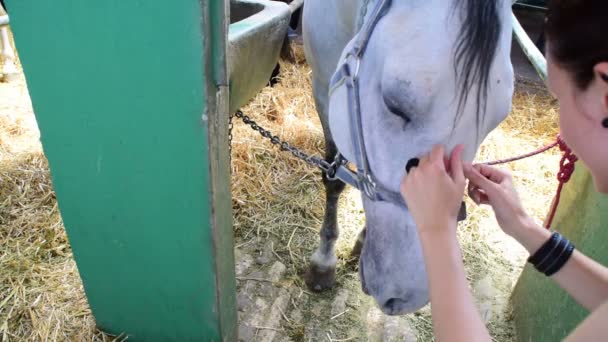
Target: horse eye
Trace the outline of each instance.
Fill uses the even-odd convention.
[[[385,104],[388,111],[393,114],[396,115],[405,121],[406,124],[410,122],[411,122],[411,120],[408,114],[407,114],[401,109],[392,101],[388,100],[388,102],[385,98]]]

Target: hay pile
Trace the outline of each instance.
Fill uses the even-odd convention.
[[[83,340],[106,341],[114,339],[96,330],[82,288],[57,207],[47,165],[38,142],[38,135],[23,79],[20,83],[0,84],[0,263],[0,340]],[[261,253],[269,243],[273,255],[287,266],[285,286],[301,290],[301,296],[293,299],[290,309],[302,311],[302,321],[288,320],[281,324],[293,341],[309,340],[313,328],[333,340],[358,340],[366,334],[365,313],[373,307],[372,301],[361,293],[355,263],[350,257],[350,251],[364,220],[359,194],[348,188],[341,199],[339,217],[341,236],[337,244],[339,261],[337,289],[321,294],[309,294],[300,276],[318,240],[318,232],[323,216],[323,189],[318,172],[287,154],[279,152],[242,123],[235,122],[233,136],[232,187],[237,253]],[[476,208],[469,202],[469,220],[461,226],[460,234],[469,278],[496,340],[507,341],[514,337],[506,303],[524,256],[523,251],[498,230],[490,212],[484,208]],[[243,110],[261,125],[309,153],[323,154],[323,136],[311,95],[310,69],[303,63],[282,63],[281,82],[273,88],[266,88]],[[531,150],[551,141],[557,133],[556,104],[542,88],[520,82],[514,102],[513,113],[486,141],[480,151],[479,160],[503,158]],[[512,169],[526,207],[540,220],[544,218],[556,184],[554,180],[558,159],[557,150],[544,155],[507,166]],[[428,308],[406,318],[420,341],[432,340],[430,313]],[[334,320],[320,319],[340,291],[349,292],[348,311]]]
[[[323,188],[318,172],[287,154],[278,152],[242,123],[236,123],[234,128],[232,189],[234,198],[237,245],[252,253],[262,253],[263,246],[254,239],[260,236],[262,241],[273,240],[273,252],[289,267],[292,285],[307,291],[300,277],[308,262],[308,258],[318,243],[318,230],[322,222],[324,201]],[[469,219],[461,225],[459,237],[462,245],[469,279],[473,285],[494,337],[501,342],[513,339],[514,333],[509,317],[508,298],[523,264],[526,252],[499,229],[489,209],[476,207],[469,201]],[[243,110],[261,125],[309,153],[321,154],[323,147],[323,136],[311,96],[310,69],[305,65],[282,63],[282,82],[273,88],[266,88]],[[556,101],[545,91],[544,86],[519,80],[513,104],[513,113],[487,139],[478,154],[477,161],[496,160],[528,152],[554,141],[558,131]],[[360,292],[355,262],[350,256],[351,249],[364,222],[363,210],[358,192],[348,187],[341,199],[339,212],[340,236],[336,246],[338,258],[338,288],[344,288],[363,297],[358,304],[353,304],[353,311],[364,312],[374,304]],[[556,149],[541,156],[504,166],[512,171],[525,206],[539,221],[543,220],[557,184],[555,180],[559,156]],[[326,323],[312,315],[306,319],[313,320],[318,328],[333,332],[341,338],[365,335],[364,329],[353,331],[352,326],[364,326],[362,315],[354,314],[340,326],[336,322]],[[433,339],[429,307],[408,319],[422,342]],[[332,301],[338,290],[303,300],[293,306],[314,306],[316,301]]]
[[[37,127],[23,76],[8,83],[0,83],[0,341],[109,341],[110,337],[97,331],[87,303],[60,216],[50,178],[48,164],[42,152]]]

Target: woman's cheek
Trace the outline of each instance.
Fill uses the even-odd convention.
[[[581,122],[572,117],[577,114],[572,106],[567,102],[559,104],[561,105],[559,119],[560,132],[562,139],[572,148],[576,148],[580,139],[579,134],[581,130],[579,128]]]
[[[562,105],[560,109],[559,118],[559,124],[560,134],[563,140],[569,143],[571,140],[570,134],[570,130],[571,126],[569,124],[567,115],[568,116],[566,108]]]

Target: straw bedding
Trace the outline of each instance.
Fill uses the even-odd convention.
[[[23,78],[9,84],[0,83],[0,340],[78,340],[109,341],[115,338],[96,330],[64,230],[50,179],[48,165],[38,141],[39,136]],[[293,298],[288,310],[302,312],[301,321],[286,320],[280,324],[292,341],[309,340],[311,326],[332,340],[363,340],[369,325],[369,312],[374,306],[370,299],[361,293],[354,260],[350,256],[350,251],[364,222],[364,217],[359,194],[351,189],[346,190],[340,202],[339,219],[341,235],[336,248],[339,259],[337,289],[321,294],[311,294],[300,279],[310,254],[318,242],[318,232],[323,216],[323,188],[318,172],[287,154],[281,153],[241,123],[235,122],[232,156],[232,187],[237,253],[259,253],[271,241],[272,255],[287,266],[282,285],[301,291],[301,296]],[[496,340],[511,340],[514,336],[509,312],[508,297],[523,264],[524,250],[499,231],[489,209],[474,207],[469,200],[469,219],[461,225],[459,234],[468,276],[481,309]],[[280,81],[274,88],[266,88],[242,110],[275,134],[310,153],[322,154],[323,136],[311,95],[310,69],[303,61],[301,51],[296,51],[297,63],[282,62]],[[512,113],[485,141],[479,152],[478,160],[492,160],[527,152],[552,141],[557,133],[556,103],[541,86],[519,80]],[[558,160],[557,150],[506,166],[512,170],[524,204],[537,219],[543,220],[556,186],[555,176]],[[403,318],[420,341],[432,340],[430,312],[428,307],[418,313]],[[344,291],[348,294],[347,310],[335,319],[322,319],[337,294]]]

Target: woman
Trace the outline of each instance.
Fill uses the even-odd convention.
[[[439,341],[491,341],[490,336],[477,311],[467,284],[456,233],[456,219],[465,185],[465,178],[469,180],[469,195],[478,204],[490,204],[501,228],[525,247],[532,254],[529,260],[540,271],[553,279],[579,303],[592,313],[567,339],[573,341],[604,340],[608,334],[608,270],[576,250],[568,240],[537,225],[523,209],[508,173],[488,166],[463,164],[461,157],[463,149],[460,145],[452,151],[449,163],[444,162],[444,147],[437,146],[402,181],[401,191],[417,223],[429,279],[433,321],[436,336]],[[579,158],[589,167],[598,191],[608,194],[608,139],[608,19],[608,0],[549,0],[546,27],[547,40],[548,86],[560,102],[560,120],[561,136]]]

